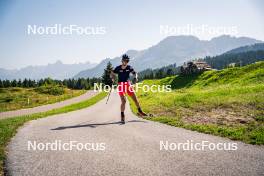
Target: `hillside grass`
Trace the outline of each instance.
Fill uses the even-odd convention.
[[[34,107],[42,105],[49,104],[65,100],[74,97],[78,96],[86,92],[86,90],[73,90],[61,87],[48,86],[41,86],[43,87],[33,88],[22,88],[18,87],[4,88],[0,88],[0,112],[15,110]]]
[[[160,85],[171,84],[173,89],[172,92],[164,93],[138,92],[137,94],[144,110],[149,113],[152,113],[156,116],[148,119],[160,122],[170,125],[197,131],[229,138],[235,140],[240,140],[247,143],[254,144],[264,144],[264,62],[257,62],[257,63],[241,67],[231,68],[218,71],[209,71],[198,75],[186,76],[173,76],[158,80],[146,80],[142,83],[150,85],[156,84]],[[133,111],[135,112],[135,106],[131,103]]]
[[[107,94],[105,91],[94,96],[87,100],[77,103],[60,108],[52,110],[45,112],[28,115],[20,116],[6,119],[0,120],[0,175],[4,175],[4,169],[3,165],[5,157],[5,148],[8,143],[12,137],[16,134],[18,128],[24,124],[25,123],[29,121],[50,116],[69,112],[85,108],[93,105],[104,98]]]

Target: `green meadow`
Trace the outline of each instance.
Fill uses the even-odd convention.
[[[258,62],[253,64],[242,67],[229,68],[221,70],[207,71],[199,74],[184,76],[178,75],[157,80],[145,80],[142,84],[153,85],[171,85],[172,91],[168,93],[156,93],[139,91],[137,95],[143,108],[146,112],[154,114],[154,117],[148,119],[155,121],[200,132],[216,135],[242,141],[246,143],[255,144],[264,144],[264,62]],[[135,106],[131,103],[133,112],[135,112]]]
[[[49,104],[65,100],[74,97],[78,96],[86,92],[85,90],[74,90],[62,87],[50,85],[51,86],[43,86],[35,88],[24,88],[18,87],[0,88],[0,112],[15,110],[19,109],[28,108],[34,107],[46,104]]]

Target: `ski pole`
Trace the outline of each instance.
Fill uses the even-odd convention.
[[[112,87],[111,85],[110,92],[109,91],[107,99],[106,104],[107,104],[111,93],[112,91]]]

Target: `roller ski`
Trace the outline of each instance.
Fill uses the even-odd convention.
[[[153,114],[147,114],[143,112],[143,111],[139,109],[138,113],[136,114],[140,117],[143,118],[149,117],[153,117]]]

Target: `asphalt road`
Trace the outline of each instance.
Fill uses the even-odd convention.
[[[124,125],[119,124],[119,98],[117,94],[112,94],[109,103],[105,105],[105,99],[94,105],[85,109],[28,122],[24,127],[20,128],[16,136],[13,138],[8,146],[8,155],[6,163],[7,171],[8,175],[15,175],[19,176],[24,175],[41,175],[45,176],[52,175],[115,175],[120,176],[131,175],[135,176],[140,175],[170,175],[174,176],[181,175],[243,175],[248,176],[264,174],[264,150],[263,146],[255,146],[214,136],[191,131],[141,119],[132,114],[128,106],[126,114],[127,123]],[[185,142],[192,140],[194,145],[207,141],[214,144],[225,143],[233,144],[237,142],[237,150],[226,151],[222,150],[210,150],[205,147],[205,150],[174,150],[173,146]],[[78,150],[75,146],[72,151],[58,150],[52,150],[48,145],[47,150],[43,150],[42,146],[56,141],[66,145],[71,142],[81,147],[87,144],[87,150]],[[160,141],[167,142],[172,146],[171,150],[160,150]],[[34,145],[34,140],[39,146],[38,150],[28,149],[29,141]]]
[[[62,101],[56,103],[39,106],[36,107],[23,109],[10,111],[2,112],[0,112],[0,119],[8,118],[13,117],[19,116],[32,114],[42,112],[48,111],[54,109],[60,108],[65,106],[83,101],[97,94],[97,92],[91,90],[79,96],[69,99]]]

